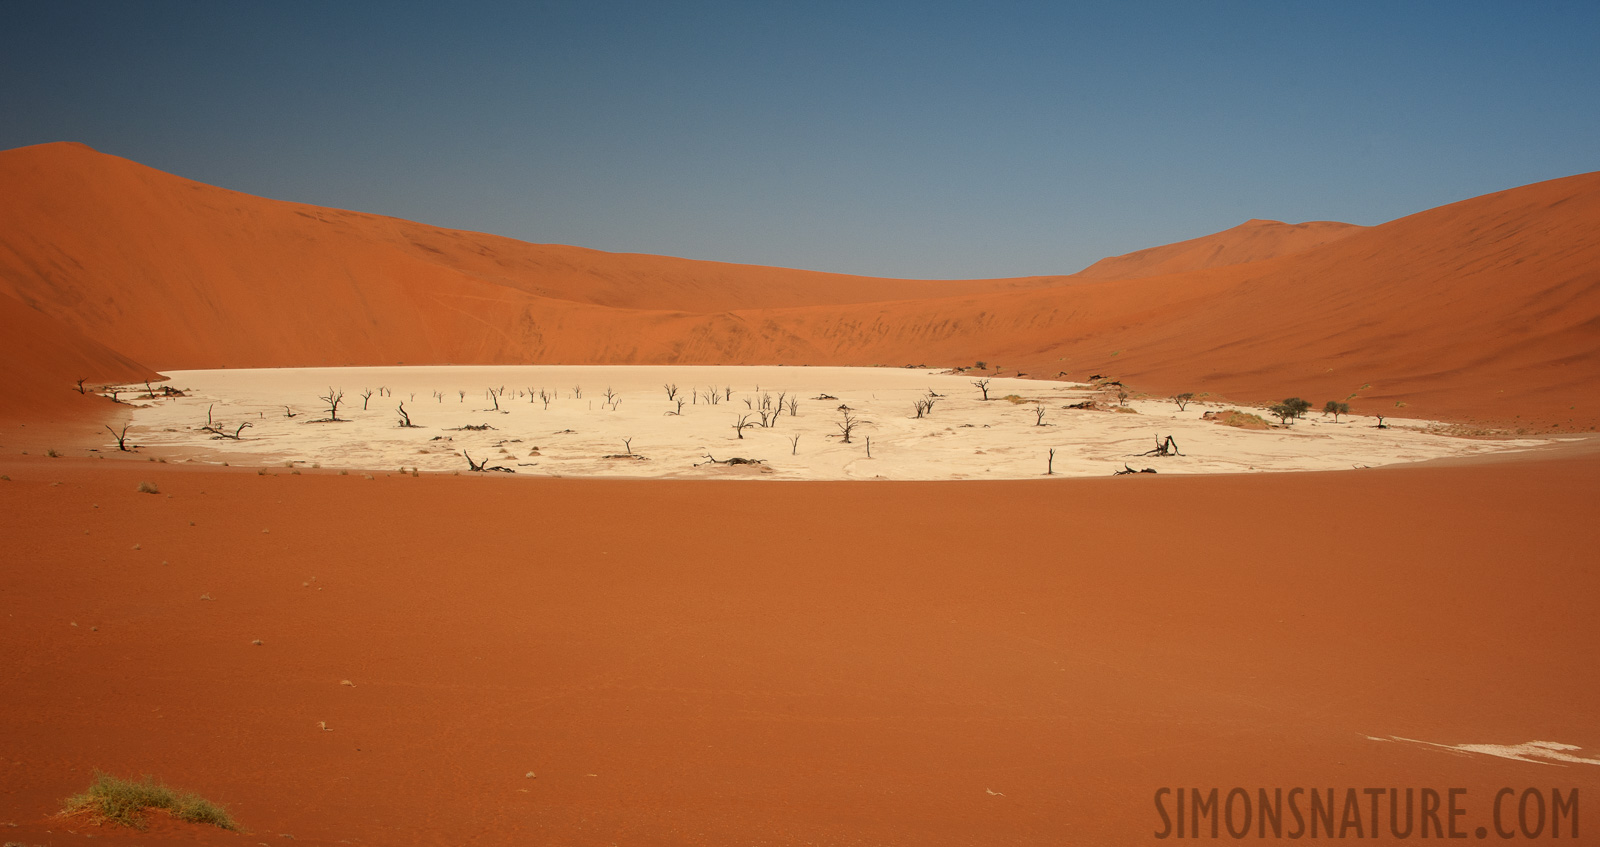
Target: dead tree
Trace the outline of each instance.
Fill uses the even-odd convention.
[[[725,400],[731,401],[731,386],[726,386],[724,390],[725,392]]]
[[[1053,460],[1055,451],[1054,448],[1050,448],[1048,452],[1047,467],[1047,471],[1046,475],[1053,475]]]
[[[120,433],[112,429],[108,424],[106,427],[113,435],[116,439],[119,451],[127,452],[131,452],[126,444],[125,439],[128,427],[125,425]]]
[[[1172,399],[1176,404],[1180,412],[1185,411],[1187,404],[1194,399],[1194,394],[1191,392],[1186,392],[1174,396]]]
[[[739,457],[734,457],[724,460],[717,460],[708,453],[702,456],[709,461],[705,463],[717,464],[738,465],[757,465],[764,464],[764,460],[757,460]],[[691,466],[697,467],[704,463],[695,463]]]
[[[614,410],[614,401],[617,396],[609,385],[604,392],[604,405],[612,405]]]
[[[443,398],[444,394],[440,391],[434,390],[432,393],[438,403],[442,403]]]
[[[797,455],[797,445],[801,435],[797,434],[790,438],[792,448],[791,455]]]
[[[344,397],[343,391],[330,387],[328,395],[319,396],[320,399],[329,404],[329,421],[338,421],[337,410]]]
[[[464,399],[465,391],[458,389],[458,403],[464,403]]]
[[[914,417],[918,419],[923,418],[928,410],[929,404],[927,400],[920,399],[915,401],[914,406]]]
[[[285,413],[285,417],[291,419],[296,416],[297,413],[293,412],[289,406],[285,405],[284,407]]]
[[[502,466],[487,466],[488,458],[480,462],[474,462],[466,451],[462,450],[463,454],[469,465],[469,470],[475,472],[493,472],[516,473],[513,469]]]
[[[234,440],[242,440],[241,435],[243,429],[253,425],[248,422],[240,424],[231,434],[223,429],[221,424],[208,424],[208,426],[200,428],[204,431],[212,433],[215,438]]]
[[[81,396],[86,394],[86,389],[84,388],[84,384],[87,378],[79,378],[77,381],[77,389]]]
[[[1138,455],[1147,456],[1157,456],[1161,457],[1172,456],[1180,456],[1184,455],[1179,450],[1173,437],[1169,435],[1163,439],[1159,436],[1157,436],[1155,448]]]
[[[582,399],[582,389],[581,385],[575,385],[573,391],[574,389],[574,399]]]
[[[750,414],[740,415],[737,421],[733,426],[736,430],[739,439],[743,439],[742,433],[744,429],[755,425],[749,422]]]
[[[363,401],[363,411],[367,411],[368,407],[368,402],[373,393],[372,389],[366,387],[361,394]]]
[[[487,392],[492,402],[493,407],[490,411],[500,412],[497,393],[491,388]]]
[[[1383,429],[1387,429],[1388,427],[1385,422],[1383,415],[1377,415],[1378,422],[1375,428]]]
[[[836,427],[838,427],[842,435],[843,443],[851,443],[852,432],[860,425],[861,421],[857,418],[853,416],[852,411],[847,407],[841,407],[843,418],[842,422],[836,422]]]
[[[663,386],[666,392],[668,401],[675,401],[678,390],[678,386],[676,384],[668,383]]]
[[[552,395],[544,389],[541,388],[538,395],[543,404],[543,407],[546,411],[552,398]]]
[[[1034,410],[1036,417],[1036,422],[1035,426],[1045,426],[1044,419],[1047,410],[1044,405],[1040,404]]]
[[[1130,397],[1129,393],[1125,389],[1119,388],[1118,393],[1118,397],[1119,405],[1126,406]]]
[[[788,408],[790,416],[797,416],[798,401],[798,397],[791,397],[788,402]]]
[[[1158,472],[1152,468],[1147,468],[1136,470],[1125,464],[1123,470],[1118,471],[1114,471],[1114,475],[1149,474],[1154,474]]]
[[[631,449],[631,438],[626,438],[622,440],[624,441],[626,454],[630,457],[634,455]]]
[[[399,425],[402,428],[419,428],[411,420],[402,403],[397,406],[397,410],[400,416]]]
[[[974,386],[979,388],[982,393],[983,400],[987,401],[988,399],[987,390],[991,381],[991,378],[982,378],[971,382]]]
[[[866,436],[865,443],[866,457],[870,459],[871,457],[871,453],[870,436]]]

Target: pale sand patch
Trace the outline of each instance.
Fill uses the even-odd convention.
[[[1251,432],[1204,421],[1200,415],[1222,407],[1193,402],[1181,413],[1170,400],[1130,400],[1134,414],[1063,408],[1097,395],[1088,385],[998,377],[988,385],[991,399],[1017,394],[1024,402],[985,401],[970,377],[923,370],[884,368],[605,366],[462,366],[172,371],[169,385],[189,391],[185,398],[137,402],[129,441],[201,460],[249,465],[317,464],[324,468],[466,471],[464,455],[523,474],[554,476],[911,480],[1036,478],[1045,474],[1050,448],[1057,476],[1104,476],[1129,465],[1169,474],[1351,469],[1542,446],[1542,439],[1476,441],[1424,432],[1428,422],[1388,418],[1389,429],[1376,429],[1376,418],[1348,417],[1337,423],[1313,413],[1290,428]],[[337,423],[315,423],[327,410],[317,398],[331,387],[345,391]],[[248,421],[237,442],[201,432],[210,406],[213,421],[230,431]],[[759,425],[762,400],[777,404],[780,395],[799,404]],[[1140,456],[1167,435],[1174,438],[1183,456]],[[841,405],[862,421],[847,445],[840,436]],[[720,461],[736,457],[761,460],[757,467],[706,464],[708,454]],[[916,419],[914,404],[937,393],[931,415]],[[679,415],[663,384],[676,384],[686,401]],[[401,402],[418,428],[400,428],[397,407]],[[733,425],[744,415],[753,424],[738,438]],[[497,412],[487,392],[503,388]],[[537,395],[542,390],[554,395],[547,408]],[[493,429],[472,432],[459,427],[487,424]],[[618,401],[614,408],[604,400],[608,387]],[[1036,408],[1045,408],[1044,426],[1037,425]],[[714,388],[721,398],[713,405],[705,397]],[[361,392],[375,391],[364,411]]]
[[[1547,765],[1560,764],[1579,764],[1600,765],[1600,758],[1587,758],[1576,754],[1582,747],[1558,742],[1532,741],[1514,745],[1484,744],[1467,744],[1449,745],[1395,736],[1390,736],[1392,740],[1438,748],[1460,753],[1488,755],[1517,761]],[[1368,736],[1372,740],[1391,740]]]

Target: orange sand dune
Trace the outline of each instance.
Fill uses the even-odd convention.
[[[109,349],[70,326],[51,319],[8,296],[0,295],[0,372],[3,376],[4,391],[0,391],[0,423],[21,420],[74,420],[106,411],[112,403],[95,395],[81,395],[74,389],[79,379],[86,379],[85,388],[91,391],[103,384],[131,382],[161,378],[158,374]]]
[[[1,575],[0,816],[24,843],[72,843],[47,816],[97,768],[125,775],[150,773],[229,805],[252,836],[183,835],[215,844],[295,843],[810,844],[1141,844],[1160,828],[1153,792],[1163,786],[1468,788],[1466,828],[1488,824],[1493,792],[1503,785],[1600,794],[1600,765],[1552,767],[1376,739],[1397,736],[1442,744],[1562,742],[1599,755],[1595,546],[1598,458],[1318,474],[983,483],[667,483],[274,472],[19,456],[0,443],[0,531],[10,551]]]
[[[1354,233],[1330,244],[1270,260],[1168,276],[913,303],[768,311],[752,316],[820,346],[822,362],[877,360],[889,364],[987,361],[1038,375],[1106,373],[1153,393],[1203,391],[1259,402],[1297,395],[1317,402],[1350,397],[1354,409],[1412,415],[1587,430],[1600,426],[1600,172],[1541,183],[1456,203]]]
[[[1250,220],[1234,228],[1206,236],[1102,259],[1074,275],[1074,279],[1091,280],[1128,279],[1163,275],[1223,266],[1245,264],[1297,253],[1361,232],[1364,227],[1339,222],[1321,221],[1293,224],[1264,220]]]
[[[1108,266],[1130,274],[1212,263],[1183,273],[1116,280],[1071,277],[955,282],[880,280],[533,245],[360,214],[271,201],[201,185],[73,145],[48,145],[0,153],[0,183],[14,200],[0,209],[0,289],[134,360],[157,368],[367,364],[518,363],[969,365],[979,360],[1039,376],[1106,374],[1152,394],[1194,390],[1256,403],[1298,394],[1316,402],[1349,398],[1356,410],[1565,430],[1600,428],[1600,173],[1575,176],[1479,197],[1370,228],[1256,223]]]
[[[482,361],[472,327],[511,304],[550,307],[555,300],[620,308],[695,312],[887,300],[1004,290],[1043,284],[1042,280],[944,281],[891,280],[529,244],[496,236],[443,229],[386,217],[268,200],[186,180],[75,144],[47,144],[0,153],[0,288],[139,360],[161,368],[365,363]],[[418,334],[435,308],[462,309],[466,318],[444,338]],[[532,351],[526,343],[502,355],[514,357]]]

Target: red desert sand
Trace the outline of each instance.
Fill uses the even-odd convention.
[[[1153,840],[1176,789],[1333,790],[1343,836],[1372,835],[1371,788],[1461,790],[1457,831],[1493,836],[1500,788],[1600,797],[1600,636],[1594,616],[1600,456],[1589,437],[1533,454],[1347,472],[984,482],[820,482],[616,481],[201,467],[118,453],[102,429],[121,408],[73,385],[150,378],[152,368],[468,362],[969,365],[1115,375],[1144,392],[1210,391],[1245,400],[1356,395],[1352,408],[1560,432],[1596,426],[1600,175],[1584,175],[1489,195],[1369,228],[1317,227],[1274,244],[1163,252],[1142,279],[1047,278],[953,283],[864,280],[534,245],[227,193],[68,144],[0,152],[0,313],[7,392],[0,414],[0,657],[0,840],[28,844],[341,844],[1128,844]],[[149,775],[227,806],[244,834],[158,820],[144,833],[52,816],[95,772]]]

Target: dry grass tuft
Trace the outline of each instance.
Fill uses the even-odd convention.
[[[138,493],[156,494],[160,493],[158,487],[153,482],[145,482],[141,481],[137,488]]]

